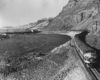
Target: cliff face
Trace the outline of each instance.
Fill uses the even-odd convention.
[[[65,31],[74,30],[89,30],[90,32],[86,37],[86,42],[90,45],[98,49],[100,49],[100,34],[99,36],[100,32],[100,0],[69,0],[68,4],[65,6],[59,14],[60,15],[58,15],[44,28],[47,30],[58,31],[67,30]]]
[[[51,23],[50,22],[46,28],[48,30],[67,30],[74,29],[78,30],[82,29],[86,29],[86,27],[89,23],[90,24],[91,21],[95,19],[94,18],[98,15],[100,10],[99,9],[99,4],[100,4],[99,0],[69,0],[68,4],[66,5],[58,16],[53,19]]]

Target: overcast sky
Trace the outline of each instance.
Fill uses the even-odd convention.
[[[7,26],[17,26],[26,24],[32,22],[34,22],[42,18],[54,17],[57,16],[62,9],[64,5],[65,6],[67,4],[68,0],[0,0],[0,27]]]

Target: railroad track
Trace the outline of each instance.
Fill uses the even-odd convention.
[[[75,41],[76,40],[72,40],[74,41],[74,45],[77,46],[75,48],[79,57],[81,60],[84,66],[89,73],[93,80],[100,80],[100,71],[94,68],[91,68],[87,67],[87,66],[84,62],[82,54],[82,52]],[[81,53],[81,54],[80,55],[80,53]]]
[[[99,70],[94,68],[90,68],[90,69],[95,75],[97,79],[98,80],[100,80],[100,71]]]
[[[76,48],[77,53],[83,64],[85,68],[89,73],[93,80],[99,80],[94,73],[91,68],[88,68],[84,62],[82,56],[80,55],[78,50]]]

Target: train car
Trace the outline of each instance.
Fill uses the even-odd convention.
[[[82,41],[80,39],[78,35],[76,35],[74,39],[76,43],[76,46],[79,50],[80,48],[80,51],[83,57],[84,62],[89,65],[94,64],[96,63],[97,55],[96,56],[96,51],[94,50]]]

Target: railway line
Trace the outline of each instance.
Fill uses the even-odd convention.
[[[100,70],[99,70],[95,68],[88,67],[85,63],[83,59],[83,54],[82,56],[83,52],[79,47],[76,42],[74,38],[73,39],[75,47],[76,50],[78,55],[82,62],[85,68],[89,73],[93,80],[100,80]]]
[[[78,31],[71,31],[66,34],[67,33],[61,33],[61,34],[70,36],[72,39],[71,41],[73,48],[74,46],[78,56],[83,64],[83,65],[88,72],[92,78],[92,80],[100,80],[100,70],[95,68],[88,67],[84,61],[83,57],[82,53],[83,55],[83,52],[77,44],[75,40],[75,35],[82,33],[80,32],[82,31],[76,32]]]
[[[94,68],[90,68],[90,69],[95,75],[97,79],[98,80],[100,80],[100,71],[99,70]]]

